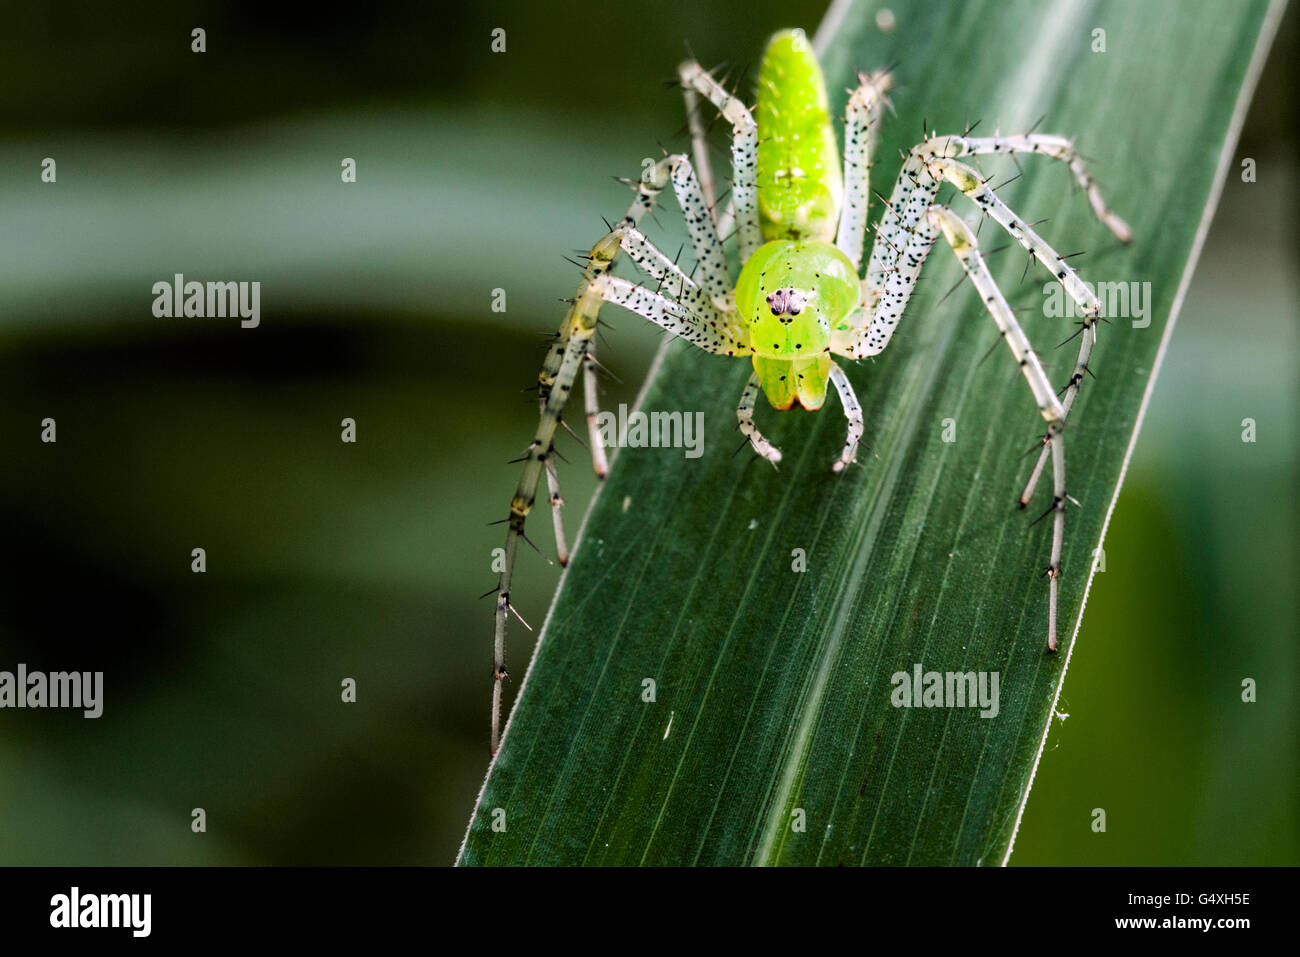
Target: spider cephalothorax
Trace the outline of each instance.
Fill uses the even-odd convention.
[[[824,403],[831,367],[832,330],[841,326],[859,303],[859,282],[851,261],[833,245],[815,240],[782,239],[765,243],[747,261],[736,284],[735,301],[746,331],[757,382],[774,408],[782,410],[797,406],[813,411]]]

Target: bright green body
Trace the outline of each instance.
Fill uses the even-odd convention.
[[[760,384],[773,407],[818,409],[825,399],[831,364],[831,333],[858,304],[860,284],[851,261],[833,244],[843,193],[839,154],[830,118],[825,83],[812,47],[801,30],[776,33],[765,52],[758,83],[758,207],[764,243],[744,265],[736,287],[736,303],[750,332],[754,368]]]

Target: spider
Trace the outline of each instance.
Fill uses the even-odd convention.
[[[861,267],[870,204],[868,172],[892,78],[887,69],[859,76],[846,110],[842,168],[821,69],[809,39],[798,29],[778,32],[770,39],[759,70],[757,108],[753,112],[693,60],[678,67],[690,124],[693,160],[682,153],[646,165],[627,213],[590,250],[584,274],[539,375],[540,418],[510,510],[504,564],[496,591],[491,751],[498,751],[507,620],[515,555],[543,473],[547,478],[559,563],[568,561],[553,440],[576,379],[582,373],[594,469],[602,479],[609,468],[597,430],[595,334],[601,305],[612,302],[711,354],[749,359],[754,369],[736,408],[739,428],[757,454],[775,465],[782,455],[755,427],[754,410],[760,392],[775,409],[820,409],[833,385],[848,423],[845,442],[831,468],[838,473],[854,462],[865,425],[859,401],[835,356],[858,360],[886,349],[932,246],[941,235],[957,257],[1022,372],[1046,425],[1040,455],[1019,501],[1026,506],[1050,457],[1053,479],[1053,530],[1049,565],[1048,651],[1057,649],[1057,606],[1066,503],[1063,424],[1081,386],[1102,317],[1100,303],[1065,260],[997,196],[977,169],[960,160],[986,154],[1041,154],[1065,164],[1086,194],[1096,216],[1124,243],[1132,240],[1130,228],[1106,205],[1070,140],[1057,135],[928,135],[908,153],[881,218],[863,277]],[[1069,382],[1058,394],[990,273],[970,226],[936,198],[943,183],[952,184],[1051,273],[1080,308],[1080,350]],[[697,265],[689,275],[647,239],[637,226],[664,189],[671,188],[683,213]],[[701,96],[732,126],[730,207],[718,214],[700,109]],[[656,288],[615,276],[611,270],[620,253],[626,254]],[[722,239],[735,229],[741,269],[734,287],[729,277]]]

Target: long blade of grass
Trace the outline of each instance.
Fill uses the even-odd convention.
[[[821,35],[828,80],[841,108],[855,71],[897,61],[896,120],[886,126],[873,184],[884,192],[922,128],[959,131],[976,118],[1005,132],[1025,130],[1045,114],[1041,130],[1073,136],[1137,238],[1129,248],[1113,243],[1059,168],[1031,156],[1000,195],[1063,250],[1088,249],[1077,265],[1086,280],[1125,284],[1144,298],[1102,330],[1089,380],[1070,418],[1067,441],[1071,495],[1061,594],[1065,655],[1045,655],[1046,587],[1040,577],[1050,531],[1014,509],[1036,423],[1029,396],[1004,365],[980,362],[995,334],[967,287],[939,301],[960,274],[938,253],[922,280],[930,292],[912,307],[887,353],[849,371],[864,406],[871,454],[841,478],[827,468],[842,439],[843,420],[832,408],[817,415],[767,413],[761,425],[786,455],[779,473],[734,448],[734,405],[749,370],[677,344],[668,348],[649,379],[640,408],[703,413],[704,455],[690,459],[680,449],[626,448],[585,520],[579,548],[551,609],[502,747],[489,772],[461,852],[460,863],[841,864],[994,864],[1006,860],[1076,638],[1092,567],[1180,300],[1228,165],[1242,112],[1282,6],[1276,2],[1158,4],[993,2],[940,5],[918,1],[893,4],[893,30],[866,4],[836,4]],[[1070,374],[1069,320],[1050,315],[1051,280],[1010,252],[992,263],[1055,382]],[[892,691],[919,666],[922,671],[998,674],[1000,695],[994,708],[895,708]],[[1018,172],[989,162],[986,171],[1007,182]],[[980,241],[1001,246],[992,223],[984,223]]]

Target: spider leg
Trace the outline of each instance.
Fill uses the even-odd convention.
[[[910,235],[924,224],[926,211],[938,193],[940,182],[931,175],[922,152],[923,144],[914,148],[906,157],[876,231],[877,235],[869,257],[865,284],[866,290],[879,290],[884,288],[887,277],[897,269]]]
[[[599,476],[608,469],[594,428],[597,406],[594,378],[594,346],[600,308],[609,297],[636,312],[639,305],[665,321],[659,323],[706,349],[709,343],[733,343],[738,355],[749,351],[710,301],[703,310],[693,308],[608,275],[623,249],[637,249],[642,269],[664,282],[675,283],[677,292],[692,302],[703,297],[726,303],[731,300],[730,281],[717,232],[691,163],[684,155],[668,156],[643,172],[635,197],[623,219],[592,247],[576,294],[556,334],[539,373],[539,417],[537,429],[524,457],[524,468],[510,506],[504,561],[497,588],[494,627],[491,750],[494,755],[500,744],[502,683],[508,675],[505,665],[505,640],[508,615],[517,612],[509,601],[518,547],[542,477],[545,472],[557,535],[557,552],[562,564],[569,557],[559,514],[563,501],[554,464],[554,436],[579,373],[588,387],[586,412],[592,435],[593,466]],[[687,221],[703,284],[699,286],[674,267],[635,229],[645,213],[652,208],[662,190],[671,184]]]
[[[871,291],[869,300],[853,312],[842,327],[832,330],[831,352],[854,359],[876,355],[886,348],[914,290],[922,267],[938,235],[937,227],[925,216],[922,208],[921,217],[911,227],[895,222],[897,246],[890,254],[895,260],[889,271],[883,274],[881,286]],[[907,210],[922,200],[928,204],[938,191],[938,185],[923,168],[921,172],[921,185],[908,191]],[[872,255],[885,243],[894,244],[881,233],[877,239]],[[868,290],[872,281],[869,277],[864,283],[864,290]]]
[[[885,349],[913,291],[923,262],[937,235],[925,212],[937,196],[942,180],[933,176],[926,161],[933,156],[933,140],[928,140],[908,152],[876,231],[862,288],[859,308],[850,314],[843,326],[832,331],[832,352],[855,359],[876,355]]]
[[[606,274],[594,280],[592,286],[604,301],[618,305],[657,325],[676,336],[707,352],[733,356],[750,355],[750,349],[744,341],[732,334],[728,326],[723,326],[695,312],[688,306],[626,279]]]
[[[1101,320],[1101,306],[1099,301],[1072,269],[1032,228],[1021,222],[972,168],[954,160],[941,158],[932,161],[944,177],[979,205],[981,209],[1001,225],[1030,255],[1053,273],[1057,281],[1078,306],[1081,318],[1080,349],[1062,403],[1064,412],[1068,413],[1078,395],[1096,339],[1096,326]],[[1044,469],[1054,437],[1049,434],[1044,437],[1044,448],[1020,499],[1022,508],[1028,502]]]
[[[886,94],[892,85],[892,78],[886,70],[870,74],[859,74],[860,84],[851,94],[846,109],[844,140],[843,180],[845,189],[843,205],[835,245],[850,258],[856,270],[860,270],[866,226],[870,208],[869,170],[878,140],[881,111],[887,102]]]
[[[593,248],[579,292],[568,312],[539,376],[540,412],[537,430],[525,456],[525,467],[510,505],[504,563],[498,583],[495,612],[491,753],[496,754],[500,739],[501,683],[507,676],[505,664],[505,638],[508,613],[515,611],[510,602],[510,591],[519,542],[524,537],[525,520],[533,505],[541,473],[546,470],[557,530],[561,530],[559,515],[560,496],[558,482],[553,473],[554,434],[572,386],[588,353],[588,346],[595,332],[601,299],[593,282],[608,270],[619,247],[606,237]],[[567,556],[562,540],[556,543],[562,558]]]
[[[678,73],[682,89],[692,147],[692,156],[703,196],[716,226],[720,225],[717,207],[717,197],[708,140],[708,128],[704,122],[701,110],[702,105],[698,91],[689,83],[685,75],[686,70],[690,63],[684,63],[678,66]],[[723,230],[718,228],[719,235],[724,235]]]
[[[679,74],[685,87],[707,98],[733,126],[731,207],[738,229],[740,259],[743,264],[762,243],[757,206],[757,171],[758,137],[757,125],[747,107],[723,87],[695,61],[684,63],[679,69]]]
[[[1100,193],[1096,180],[1092,177],[1070,141],[1060,136],[1029,134],[1019,136],[974,138],[968,137],[961,140],[964,155],[1007,153],[1037,153],[1066,163],[1077,183],[1084,189],[1095,214],[1121,241],[1127,243],[1133,239],[1129,225],[1108,207]],[[1096,338],[1095,324],[1086,323],[1081,331],[1080,353],[1073,373],[1065,388],[1062,403],[1067,415],[1077,397]],[[1021,507],[1028,505],[1050,454],[1050,446],[1045,443],[1020,498]]]
[[[1045,421],[1052,453],[1054,485],[1052,546],[1047,572],[1049,580],[1048,651],[1055,651],[1058,645],[1057,630],[1058,582],[1060,573],[1066,503],[1065,464],[1062,430],[1065,413],[1038,358],[1002,293],[995,283],[980,252],[974,235],[967,224],[946,207],[932,206],[927,217],[944,235],[998,327],[1001,336],[1012,352]]]
[[[609,469],[608,460],[598,427],[599,399],[597,376],[596,340],[593,336],[588,342],[587,352],[583,366],[583,388],[585,404],[585,415],[594,470],[598,479],[605,479]],[[558,476],[552,467],[548,472],[548,481],[555,510],[554,516],[558,558],[562,565],[567,564],[567,555],[562,546],[564,539],[558,508],[563,504],[563,499],[559,497]],[[558,498],[559,505],[554,505]]]
[[[711,212],[689,159],[681,154],[666,158],[671,167],[671,182],[687,226],[704,289],[716,302],[727,303],[731,300],[731,281],[727,270],[722,241],[714,224]]]
[[[1032,498],[1033,493],[1042,474],[1050,454],[1050,444],[1048,436],[1044,436],[1041,443],[1043,447],[1038,459],[1031,473],[1026,485],[1019,499],[1019,505],[1023,510]],[[1068,408],[1064,410],[1068,413]]]
[[[839,472],[855,461],[858,444],[864,432],[864,420],[862,410],[852,386],[843,370],[832,361],[830,369],[830,378],[839,395],[844,413],[848,421],[848,427],[845,445],[832,467],[832,471]]]
[[[547,455],[545,462],[545,471],[548,487],[548,493],[551,505],[557,556],[557,561],[562,565],[566,565],[570,557],[561,512],[564,501],[560,493],[558,474],[553,455]],[[603,456],[603,447],[593,444],[593,459],[598,452]]]
[[[777,449],[762,435],[754,424],[753,415],[757,399],[762,390],[756,373],[752,373],[742,393],[737,410],[739,429],[749,442],[757,454],[774,465],[782,459],[782,453]]]
[[[1088,171],[1072,142],[1061,136],[1037,134],[1026,135],[952,138],[962,146],[958,156],[970,156],[1003,153],[1014,154],[1021,153],[1038,154],[1066,163],[1073,177],[1086,194],[1096,216],[1121,242],[1132,242],[1132,231],[1126,222],[1109,208],[1101,195],[1097,182]]]
[[[722,311],[693,278],[689,276],[672,260],[654,246],[640,231],[633,227],[627,227],[621,232],[620,245],[639,270],[659,283],[659,290],[686,306],[693,312],[716,324],[726,324],[738,338],[746,335],[742,326],[733,322],[730,313]]]

